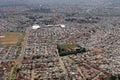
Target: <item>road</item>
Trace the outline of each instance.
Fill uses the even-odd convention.
[[[13,78],[14,73],[13,73],[16,66],[17,66],[17,62],[15,62],[14,65],[11,70],[9,80],[12,80]]]
[[[80,68],[78,67],[77,69],[82,77],[84,79],[82,80],[86,80],[86,79],[82,72]]]
[[[20,57],[19,55],[20,60],[22,57],[22,60],[25,53],[25,49],[26,47],[29,34],[29,28],[26,28],[24,39],[24,41],[22,43],[21,48],[22,46]]]
[[[101,71],[96,77],[91,80],[96,80],[100,77],[99,76],[103,74]]]
[[[67,69],[66,69],[64,64],[60,56],[59,55],[57,48],[56,50],[58,59],[59,59],[61,66],[67,76],[66,75],[66,80],[70,80],[68,76],[68,74]]]
[[[77,64],[77,70],[78,70],[80,74],[83,79],[84,80],[86,80],[85,76],[83,75],[82,71]],[[69,58],[71,61],[75,63],[75,61],[70,58]]]

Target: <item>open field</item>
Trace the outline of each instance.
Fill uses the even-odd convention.
[[[60,44],[62,45],[57,45],[58,51],[60,56],[63,56],[73,54],[81,53],[86,52],[86,49],[76,44]]]
[[[23,40],[24,34],[23,33],[15,32],[4,32],[0,34],[0,36],[5,36],[2,38],[0,38],[0,45],[14,45],[18,44],[19,45]]]

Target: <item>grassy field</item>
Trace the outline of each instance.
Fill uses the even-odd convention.
[[[76,44],[61,44],[63,45],[59,45],[57,46],[60,57],[61,56],[72,54],[76,53],[76,52],[75,48],[79,46]]]
[[[24,34],[25,33],[15,32],[4,32],[0,34],[0,36],[5,36],[2,38],[0,38],[0,45],[20,45],[23,40]]]
[[[86,52],[86,49],[82,47],[77,44],[59,44],[61,45],[57,45],[57,48],[60,56],[66,56],[67,55],[81,53]]]

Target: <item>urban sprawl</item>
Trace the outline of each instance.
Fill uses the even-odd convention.
[[[103,8],[99,14],[100,15],[95,15],[99,9],[94,9],[92,14],[88,8],[84,9],[78,7],[62,8],[64,7],[59,8],[55,7],[56,8],[50,7],[51,8],[46,7],[42,7],[38,9],[30,8],[24,6],[24,11],[21,7],[11,9],[7,7],[8,10],[5,11],[0,8],[1,13],[0,14],[0,80],[120,80],[120,17],[115,15],[112,16],[109,12],[107,13],[108,10]],[[95,16],[91,15],[94,14]]]

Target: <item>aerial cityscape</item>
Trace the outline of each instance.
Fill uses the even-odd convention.
[[[87,1],[81,0],[25,0],[1,0],[0,3],[0,80],[120,80],[120,4],[120,0],[113,1],[115,0],[85,0]]]

